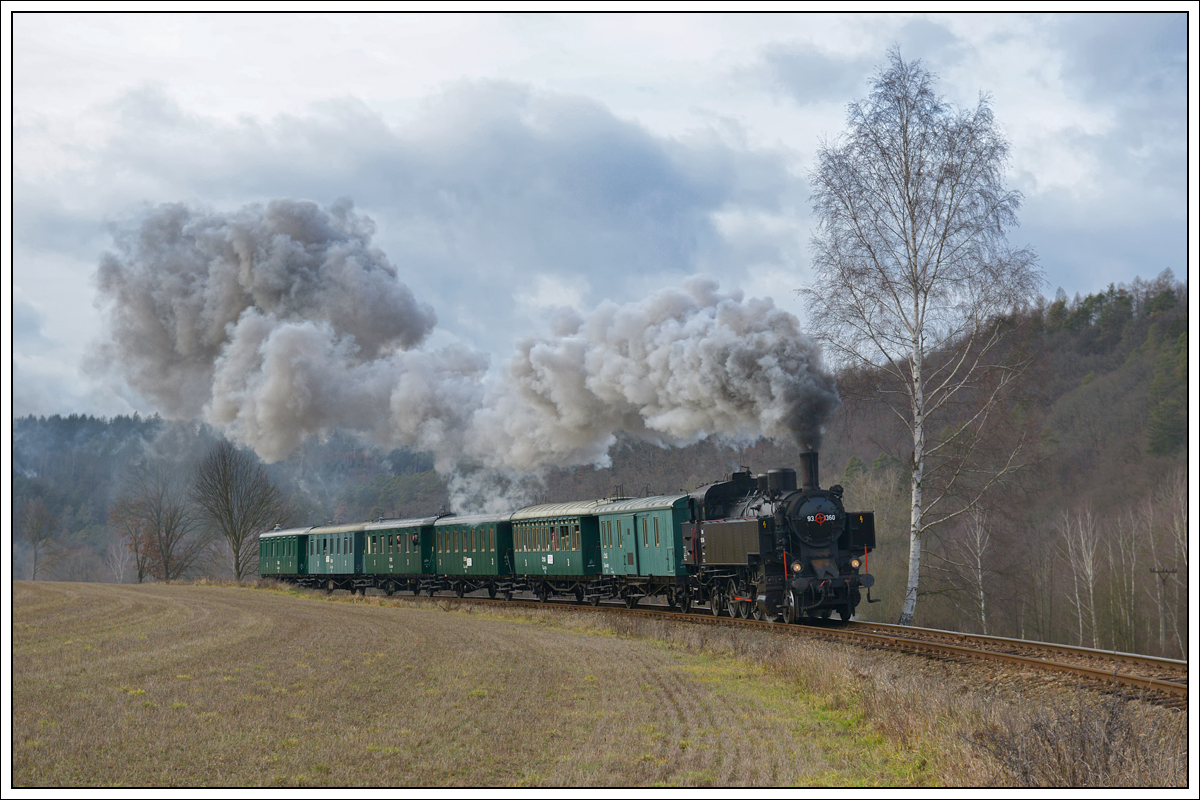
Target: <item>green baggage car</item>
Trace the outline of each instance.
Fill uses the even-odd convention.
[[[682,494],[618,500],[597,507],[594,512],[598,519],[602,572],[606,576],[614,576],[620,587],[619,594],[631,608],[643,597],[664,596],[669,607],[675,607],[686,595],[688,571],[684,562],[683,525],[689,520],[688,495]]]

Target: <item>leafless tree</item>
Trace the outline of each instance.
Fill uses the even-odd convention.
[[[1090,623],[1089,629],[1092,647],[1100,647],[1096,610],[1096,591],[1099,575],[1100,561],[1099,556],[1100,530],[1090,504],[1075,513],[1064,509],[1058,521],[1058,528],[1065,551],[1065,556],[1074,587],[1073,602],[1078,624],[1078,645],[1083,647],[1085,623]]]
[[[207,522],[225,539],[232,553],[232,563],[235,579],[239,581],[253,568],[257,554],[257,533],[285,521],[286,513],[282,494],[271,481],[264,468],[254,457],[223,440],[214,446],[196,470],[191,495]]]
[[[116,531],[118,539],[124,544],[128,552],[132,554],[138,583],[142,583],[150,573],[149,564],[149,554],[151,546],[151,537],[149,533],[149,525],[143,518],[140,504],[131,494],[127,493],[117,499],[109,509],[109,524]]]
[[[933,93],[934,77],[917,62],[905,62],[894,48],[868,99],[849,105],[847,132],[836,141],[823,143],[811,178],[819,227],[812,242],[815,283],[801,290],[808,300],[810,325],[830,347],[831,360],[882,371],[887,381],[879,395],[912,433],[908,580],[899,622],[911,625],[917,600],[923,535],[932,527],[964,512],[993,483],[1018,465],[1016,450],[989,470],[990,476],[963,498],[964,470],[1006,387],[1022,367],[1002,346],[1010,329],[995,320],[1032,296],[1040,281],[1033,252],[1008,248],[1005,229],[1015,225],[1021,196],[1002,187],[1010,147],[997,128],[986,96],[972,109],[958,111]],[[932,427],[930,423],[969,396],[972,410],[955,424]],[[936,470],[942,471],[935,487],[930,480]]]
[[[145,459],[133,464],[128,471],[123,491],[110,511],[110,524],[130,540],[130,550],[144,559],[144,568],[157,579],[168,582],[184,577],[200,566],[206,554],[209,542],[203,534],[195,511],[188,501],[181,467],[159,459]],[[139,564],[139,582],[144,575]]]
[[[53,566],[59,559],[62,553],[62,549],[57,539],[59,532],[59,523],[57,518],[41,498],[35,497],[26,503],[21,518],[21,535],[30,547],[32,561],[31,572],[31,579],[36,581],[39,572],[43,572]]]
[[[104,563],[111,573],[116,583],[123,583],[126,572],[130,564],[131,551],[122,540],[122,536],[118,535],[112,538],[105,550],[103,555]]]

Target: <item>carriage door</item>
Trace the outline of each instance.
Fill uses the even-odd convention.
[[[617,519],[621,537],[620,547],[616,553],[618,563],[614,565],[614,573],[618,574],[635,575],[639,574],[638,565],[639,542],[638,521],[637,515],[622,515]]]

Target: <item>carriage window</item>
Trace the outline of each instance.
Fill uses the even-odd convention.
[[[658,547],[660,546],[659,521],[657,517],[655,517],[654,520],[655,546]]]
[[[573,526],[572,537],[572,550],[581,550],[580,537],[580,526],[577,524]]]
[[[642,522],[643,531],[644,547],[648,547],[648,524],[646,518],[643,517]]]
[[[495,543],[495,528],[493,527],[489,529],[489,548],[490,552],[495,552],[496,548]]]

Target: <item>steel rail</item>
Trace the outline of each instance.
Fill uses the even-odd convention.
[[[893,631],[898,635],[903,631],[913,631],[928,635],[944,636],[965,642],[978,642],[1010,647],[1053,652],[1063,652],[1090,658],[1109,659],[1165,669],[1181,669],[1186,671],[1188,665],[1187,661],[1112,650],[1106,650],[1046,642],[967,633],[928,628],[916,628],[885,623],[855,621],[848,624],[847,629],[869,628]]]
[[[551,600],[547,602],[518,599],[508,601],[485,598],[434,597],[399,598],[401,599],[456,603],[466,602],[492,604],[513,608],[544,609],[549,607],[577,612],[600,611],[672,620],[681,622],[727,626],[754,626],[781,633],[842,641],[855,641],[880,648],[966,657],[981,661],[1000,661],[1057,673],[1064,673],[1102,682],[1118,684],[1185,698],[1188,694],[1188,683],[1131,675],[1116,671],[1063,663],[1051,660],[916,638],[921,633],[956,636],[966,639],[998,640],[1018,647],[1027,643],[1023,640],[1007,639],[881,623],[851,623],[849,627],[826,627],[801,624],[792,625],[712,615],[709,609],[699,608],[688,614],[650,607],[629,609],[622,605],[581,605],[572,600]],[[1035,648],[1051,652],[1058,650],[1101,658],[1112,657],[1112,652],[1034,641]],[[1156,666],[1166,662],[1173,668],[1186,668],[1187,662],[1145,656]],[[896,633],[867,633],[853,628],[875,626],[898,629]]]

